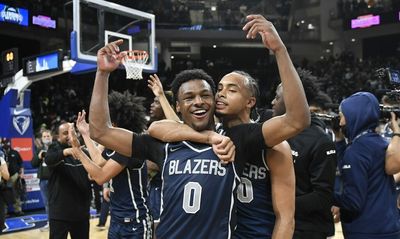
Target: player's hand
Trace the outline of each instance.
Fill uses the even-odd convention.
[[[255,39],[258,33],[262,37],[262,41],[266,48],[270,49],[271,51],[276,52],[280,50],[285,49],[285,46],[280,37],[273,24],[260,15],[248,15],[246,18],[247,22],[243,28],[244,31],[248,31],[246,37],[249,39]]]
[[[68,131],[69,139],[70,143],[73,148],[79,148],[81,146],[79,140],[78,140],[74,125],[72,124],[71,123]]]
[[[103,198],[108,202],[110,202],[110,188],[103,188]]]
[[[332,214],[334,221],[334,223],[336,223],[340,222],[340,208],[335,206],[332,206],[331,209]]]
[[[89,124],[87,123],[85,118],[86,114],[85,110],[82,110],[82,112],[79,112],[78,115],[76,122],[76,126],[77,126],[79,132],[83,135],[88,136],[90,135],[89,128]]]
[[[230,162],[233,162],[235,157],[235,146],[230,138],[216,133],[213,133],[210,138],[210,142],[212,146],[214,152],[219,158],[223,164],[226,164]]]
[[[124,54],[120,54],[120,50],[119,47],[123,42],[122,38],[118,40],[110,43],[98,50],[97,55],[97,66],[99,71],[110,72],[114,71],[120,64],[124,56]]]
[[[148,81],[148,86],[152,91],[154,95],[154,96],[158,97],[163,94],[164,94],[163,89],[162,83],[161,82],[159,78],[155,73],[154,75],[150,75],[150,79]]]

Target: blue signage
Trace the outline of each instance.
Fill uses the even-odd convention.
[[[23,8],[18,8],[9,6],[2,4],[0,4],[0,21],[10,23],[16,24],[24,26],[28,26],[28,22],[29,16],[28,10]]]

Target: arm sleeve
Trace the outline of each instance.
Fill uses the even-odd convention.
[[[231,139],[235,145],[236,149],[235,165],[238,170],[239,174],[241,174],[245,164],[249,160],[249,155],[253,155],[258,153],[262,154],[262,150],[267,149],[264,139],[262,131],[262,124],[254,123],[244,124],[238,125],[229,129],[227,136],[231,138]]]
[[[339,206],[341,209],[349,211],[353,214],[358,214],[362,209],[365,203],[367,191],[368,183],[368,174],[369,162],[367,157],[361,153],[357,153],[350,149],[345,152],[343,157],[342,168],[340,169],[343,187],[342,192],[335,193],[335,204]]]
[[[54,143],[50,145],[45,158],[45,163],[50,167],[55,167],[63,162],[64,157],[63,153],[63,149],[60,147],[59,147],[57,143]]]
[[[328,141],[316,147],[315,151],[313,151],[311,157],[312,159],[308,168],[312,190],[312,192],[296,197],[296,214],[298,213],[304,215],[310,214],[311,212],[316,211],[322,210],[327,208],[331,208],[333,201],[332,193],[335,179],[336,163],[336,155],[335,146],[333,142]]]
[[[102,152],[102,157],[107,160],[110,159],[112,159],[121,165],[127,167],[131,169],[140,168],[143,164],[144,160],[140,159],[137,159],[137,160],[127,157],[116,152],[108,149],[107,149]]]
[[[162,171],[165,155],[165,144],[155,139],[149,135],[144,134],[142,135],[133,134],[132,145],[132,156],[129,160],[145,160],[147,159],[157,164],[157,165]]]

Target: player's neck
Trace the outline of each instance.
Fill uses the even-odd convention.
[[[224,126],[228,128],[233,127],[237,125],[248,123],[250,123],[251,122],[250,117],[248,114],[240,114],[242,115],[238,115],[231,117],[224,117],[222,121]]]

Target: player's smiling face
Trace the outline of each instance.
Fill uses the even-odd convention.
[[[216,111],[217,115],[223,117],[240,115],[247,107],[252,107],[256,101],[253,102],[251,97],[247,88],[245,85],[245,80],[243,76],[237,73],[233,72],[226,75],[222,78],[218,85],[216,97]]]
[[[178,94],[178,99],[176,108],[177,112],[181,113],[183,121],[194,129],[200,131],[208,129],[212,129],[214,124],[213,117],[215,109],[215,102],[212,89],[210,85],[206,81],[202,80],[191,80],[182,84],[179,89]]]

